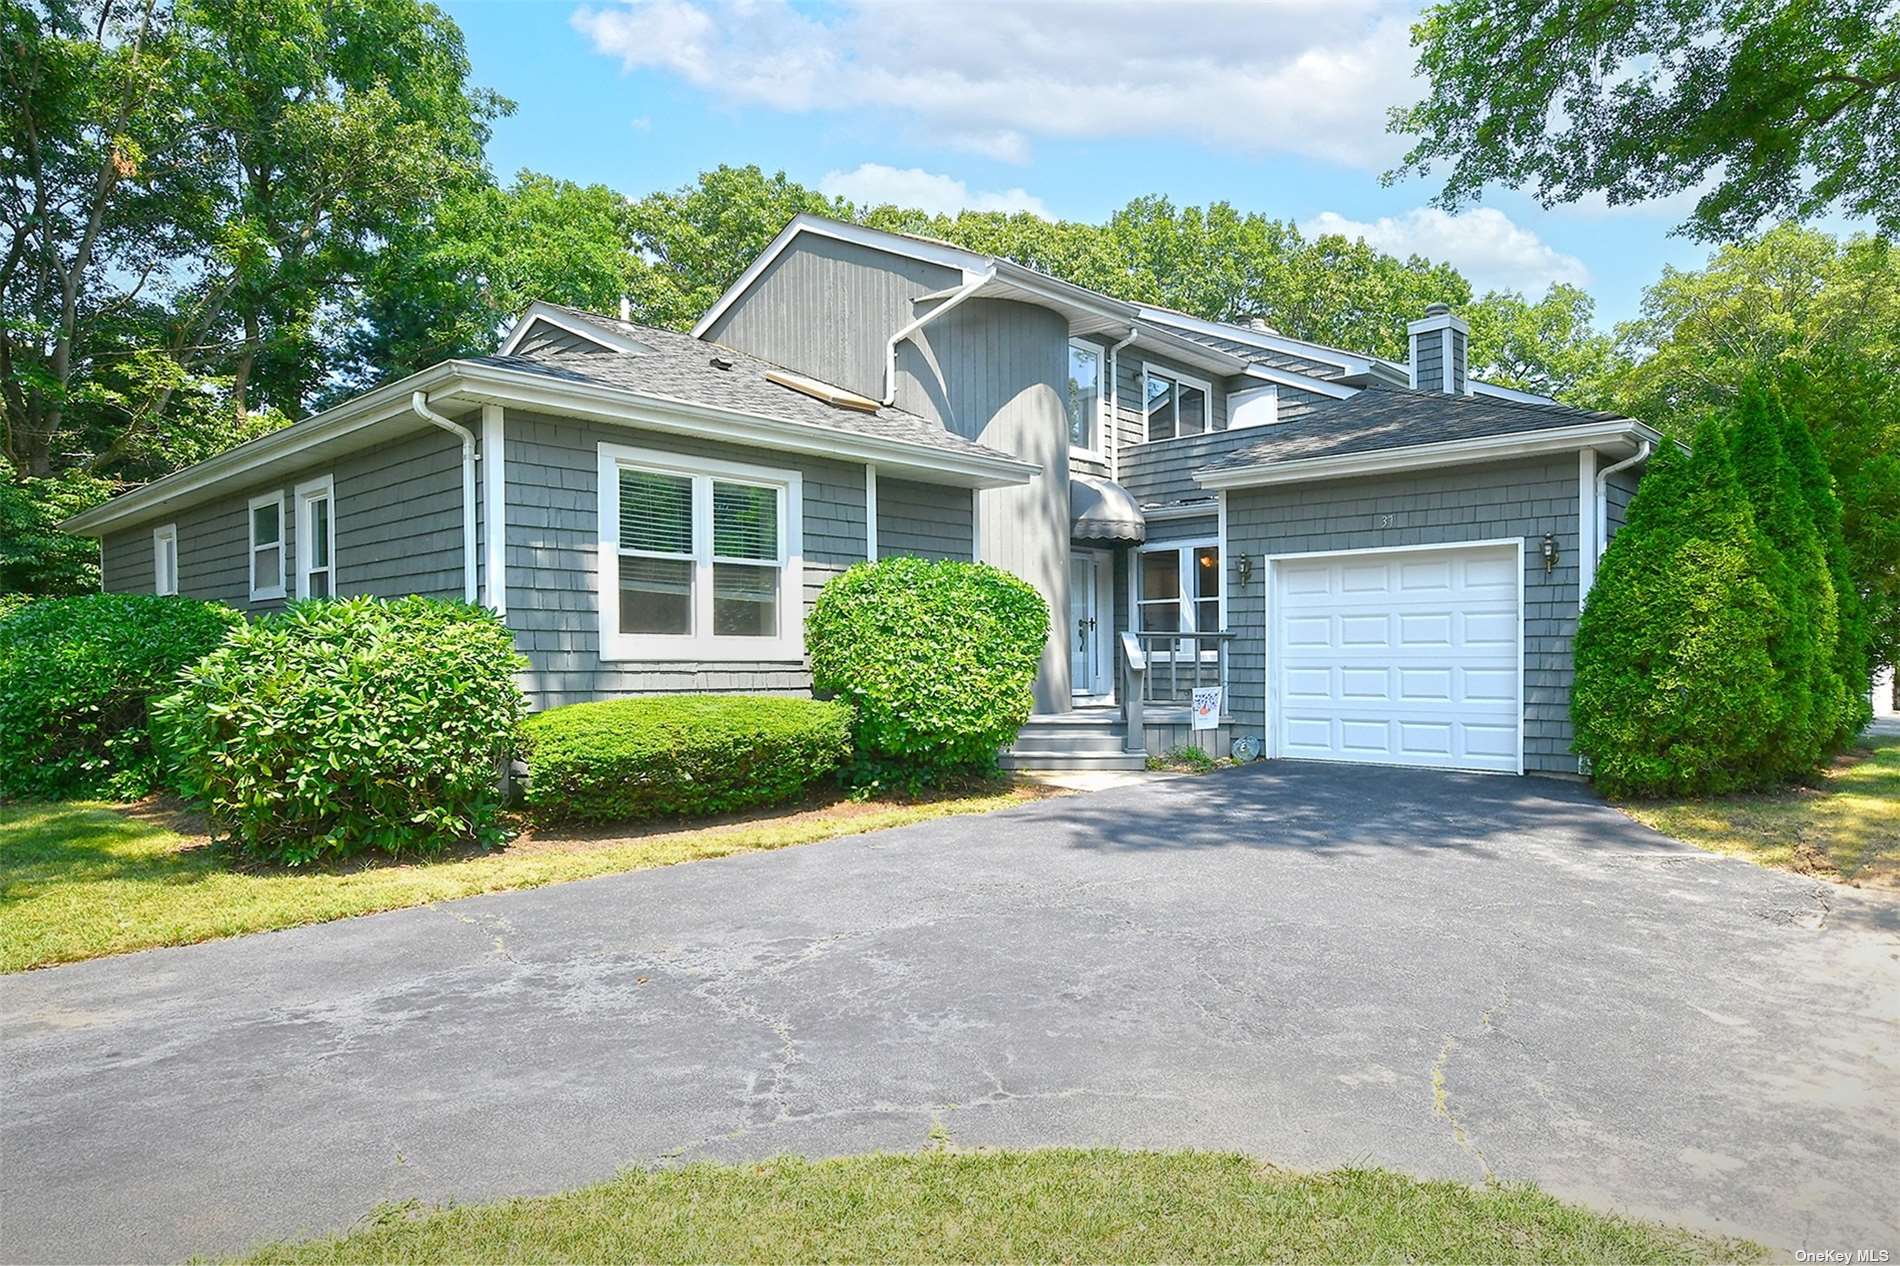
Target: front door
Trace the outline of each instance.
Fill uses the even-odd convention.
[[[1091,551],[1077,550],[1071,554],[1069,639],[1073,694],[1078,698],[1107,697],[1110,693],[1107,651],[1111,640],[1111,619],[1107,604],[1111,584],[1105,575],[1108,556]]]

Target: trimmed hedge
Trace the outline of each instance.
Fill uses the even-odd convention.
[[[15,603],[10,597],[0,609],[0,794],[15,796],[135,799],[154,790],[160,778],[148,728],[151,699],[174,690],[179,672],[218,645],[243,618],[229,607],[185,598],[130,594],[98,594]]]
[[[842,704],[789,697],[698,695],[629,698],[559,707],[530,717],[524,726],[530,773],[524,799],[535,817],[543,821],[608,823],[649,817],[707,815],[796,801],[838,770],[851,756],[851,711]]]
[[[1783,613],[1761,579],[1767,560],[1717,426],[1710,421],[1697,433],[1693,458],[1666,441],[1652,458],[1621,529],[1613,537],[1579,621],[1571,704],[1576,750],[1589,759],[1594,779],[1611,795],[1650,795],[1722,792],[1769,782],[1775,776],[1767,722],[1782,712],[1768,639]]]
[[[1021,579],[990,565],[898,558],[855,565],[825,585],[805,623],[815,691],[850,702],[856,712],[857,781],[922,785],[954,774],[993,772],[999,751],[1013,740],[1033,708],[1031,688],[1049,632],[1049,610],[1041,595]]]
[[[512,635],[492,613],[478,607],[417,597],[390,600],[359,598],[294,602],[286,610],[240,628],[184,675],[181,691],[155,705],[158,737],[185,793],[209,809],[215,831],[252,858],[295,866],[374,852],[428,855],[463,844],[490,846],[501,842],[499,772],[515,752],[526,701],[514,679],[527,662],[514,652]]]

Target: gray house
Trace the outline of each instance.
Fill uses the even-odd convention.
[[[1009,758],[1020,767],[1119,767],[1187,741],[1194,688],[1221,687],[1215,742],[1253,735],[1271,756],[1522,772],[1576,772],[1567,708],[1577,612],[1657,434],[1632,419],[1580,411],[1468,376],[1465,322],[1438,305],[1411,323],[1409,364],[1112,299],[1009,262],[924,239],[800,216],[685,335],[541,303],[521,316],[496,355],[446,362],[116,498],[65,525],[99,540],[107,590],[191,594],[262,612],[300,595],[421,593],[483,602],[503,615],[531,665],[522,682],[537,707],[648,691],[804,692],[803,614],[825,580],[864,558],[983,559],[1024,577],[1048,598],[1055,628],[1036,683],[1036,713]]]

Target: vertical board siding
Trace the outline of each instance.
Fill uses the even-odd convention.
[[[883,397],[885,350],[889,336],[921,313],[914,300],[960,283],[963,275],[955,269],[803,232],[707,330],[706,338],[873,398]]]
[[[1233,567],[1237,556],[1312,552],[1521,538],[1524,543],[1524,753],[1527,772],[1576,773],[1569,708],[1578,594],[1578,484],[1576,455],[1564,452],[1547,458],[1228,492],[1227,571],[1229,623],[1239,634],[1233,644],[1230,683],[1233,714],[1248,734],[1265,735],[1265,567],[1257,566],[1249,586],[1240,587]],[[1559,550],[1559,564],[1547,577],[1540,554],[1544,533],[1553,533]],[[1391,515],[1390,527],[1377,526],[1383,515]]]
[[[1055,620],[1065,619],[1068,606],[1070,511],[1066,396],[1068,331],[1066,319],[1050,309],[1011,301],[971,300],[929,325],[907,344],[910,354],[900,359],[900,401],[920,397],[958,434],[1041,466],[1026,486],[982,490],[977,494],[982,559],[1020,576],[1043,595]],[[1072,707],[1066,640],[1052,638],[1044,653],[1035,686],[1037,712],[1064,712]]]
[[[926,484],[880,476],[877,488],[878,516],[877,540],[879,557],[914,556],[933,561],[971,561],[973,540],[973,502],[969,488]]]
[[[599,444],[604,443],[743,462],[802,474],[803,577],[807,611],[824,582],[866,556],[864,467],[859,464],[510,410],[506,418],[508,624],[515,630],[517,646],[531,663],[522,685],[537,708],[630,694],[688,692],[808,693],[811,679],[802,661],[609,663],[599,660],[598,523],[597,497]]]
[[[117,592],[152,592],[151,529],[164,522],[177,523],[180,594],[225,603],[251,614],[281,609],[284,600],[250,601],[248,505],[252,497],[280,490],[284,496],[285,590],[294,597],[297,541],[295,485],[328,473],[334,483],[336,593],[367,594],[389,597],[415,593],[452,599],[463,596],[460,445],[452,436],[433,428],[392,438],[371,448],[308,464],[290,475],[230,488],[204,504],[105,537],[106,589]],[[134,567],[139,549],[145,551],[143,565]]]

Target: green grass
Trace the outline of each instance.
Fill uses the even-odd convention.
[[[1634,802],[1621,806],[1633,817],[1656,830],[1700,847],[1775,867],[1871,887],[1900,888],[1900,737],[1864,739],[1862,749],[1841,760],[1816,787],[1793,787],[1770,793],[1709,798]]]
[[[613,1181],[557,1195],[438,1210],[387,1206],[342,1237],[266,1247],[243,1260],[266,1263],[639,1261],[646,1262],[1038,1262],[1065,1261],[1150,1262],[1257,1261],[1633,1263],[1753,1260],[1760,1247],[1580,1209],[1526,1187],[1418,1181],[1386,1171],[1342,1170],[1319,1175],[1281,1171],[1232,1154],[1061,1149],[1021,1152],[932,1152],[813,1161],[791,1158],[740,1166],[697,1164],[678,1169],[628,1172]]]
[[[149,806],[119,807],[97,803],[0,805],[0,972],[308,924],[479,894],[807,843],[946,816],[992,811],[1050,793],[1024,786],[998,786],[970,794],[919,802],[836,803],[693,828],[665,826],[644,831],[539,832],[502,851],[447,860],[296,872],[277,869],[240,869],[227,852],[211,846],[188,815]]]

